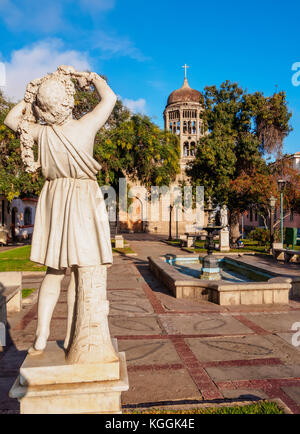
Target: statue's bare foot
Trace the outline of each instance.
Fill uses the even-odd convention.
[[[38,336],[40,337],[37,337],[33,346],[29,348],[28,353],[28,354],[33,355],[39,355],[43,353],[46,347],[47,342],[47,338],[46,338],[42,336]]]
[[[29,348],[28,353],[29,355],[34,356],[40,355],[45,351],[43,350],[39,350],[35,349],[35,347],[33,346]]]

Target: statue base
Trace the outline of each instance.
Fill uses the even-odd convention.
[[[50,342],[43,354],[36,356],[28,355],[20,368],[20,374],[9,393],[10,398],[17,398],[20,403],[20,414],[83,414],[87,413],[104,414],[121,414],[121,392],[127,391],[129,387],[125,353],[118,353],[119,360],[116,362],[79,365],[75,364],[71,365],[66,363],[64,350],[54,342]],[[113,339],[113,343],[117,353],[117,341]]]
[[[230,252],[230,236],[228,228],[225,228],[221,229],[219,237],[219,243],[220,249],[219,247],[220,252]]]
[[[200,277],[200,279],[205,280],[221,280],[221,276],[217,268],[216,272],[210,270],[208,271],[202,271],[202,273]]]

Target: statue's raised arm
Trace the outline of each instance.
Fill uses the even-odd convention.
[[[117,100],[116,96],[105,80],[95,73],[91,73],[86,77],[82,75],[82,80],[87,80],[87,85],[90,84],[94,86],[97,92],[101,99],[99,103],[93,110],[82,117],[79,122],[84,125],[91,130],[92,130],[95,135],[99,129],[105,124],[109,117],[114,107]]]
[[[19,133],[23,161],[27,171],[34,172],[41,166],[45,181],[37,206],[30,257],[32,261],[47,266],[47,272],[40,289],[38,305],[38,323],[35,342],[30,350],[30,354],[38,354],[45,350],[50,330],[50,321],[59,296],[60,288],[66,269],[71,268],[71,277],[68,293],[68,324],[64,347],[67,355],[67,362],[71,364],[104,363],[119,360],[110,337],[107,319],[109,305],[106,296],[106,268],[113,263],[109,222],[103,195],[97,181],[97,174],[102,167],[93,157],[93,149],[95,134],[105,124],[116,102],[116,96],[103,79],[95,73],[79,72],[72,67],[62,65],[55,72],[28,84],[24,100],[12,109],[5,121],[8,126]],[[94,110],[75,121],[73,115],[75,89],[74,80],[82,90],[95,86],[101,100]],[[34,160],[33,144],[38,145],[38,160]]]
[[[66,126],[65,130],[72,130],[74,134],[83,136],[81,145],[89,150],[90,155],[92,152],[94,138],[97,132],[106,122],[111,113],[116,102],[117,98],[104,79],[94,72],[79,72],[70,66],[60,65],[55,72],[39,79],[34,80],[29,83],[23,100],[14,107],[8,114],[4,122],[12,130],[19,133],[22,158],[28,172],[34,172],[41,166],[40,155],[37,161],[34,160],[33,145],[38,142],[39,135],[42,126],[46,125],[53,126]],[[74,99],[75,91],[74,80],[80,88],[84,90],[94,86],[101,100],[97,106],[91,111],[75,122],[73,118]],[[81,135],[84,130],[84,136]]]

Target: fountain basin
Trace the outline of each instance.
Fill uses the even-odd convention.
[[[199,278],[202,266],[198,256],[184,257],[186,256],[174,256],[170,255],[166,257],[148,257],[150,269],[163,284],[173,293],[176,298],[188,298],[208,301],[221,305],[280,304],[286,304],[289,300],[289,294],[292,286],[291,279],[284,277],[279,277],[275,274],[267,273],[263,270],[258,270],[257,267],[246,266],[242,264],[236,259],[231,257],[221,258],[220,262],[221,274],[221,280],[212,281]],[[189,272],[183,272],[184,268],[189,270]]]

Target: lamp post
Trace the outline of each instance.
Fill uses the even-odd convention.
[[[281,179],[277,181],[278,185],[278,190],[280,191],[281,199],[281,243],[283,246],[284,240],[284,235],[283,218],[283,192],[285,187],[286,181],[282,179]]]
[[[172,239],[172,211],[174,207],[175,206],[171,205],[169,207],[169,214],[170,212],[169,217],[169,236],[168,240],[171,241]]]
[[[272,196],[271,197],[269,201],[270,203],[270,242],[271,250],[274,242],[274,212],[276,204],[276,198]]]

